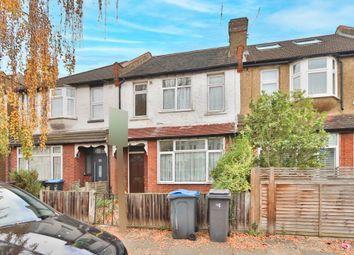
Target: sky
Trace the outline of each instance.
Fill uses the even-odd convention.
[[[354,0],[306,0],[271,0],[267,1],[245,0],[119,0],[118,11],[118,20],[116,16],[115,0],[106,0],[109,2],[106,9],[106,22],[102,19],[98,21],[98,0],[84,0],[83,39],[78,44],[76,50],[77,63],[75,73],[81,72],[118,62],[131,59],[148,51],[156,55],[224,46],[228,46],[228,21],[233,18],[248,16],[249,21],[248,36],[248,44],[265,43],[275,41],[321,35],[334,33],[338,25],[354,26]],[[69,74],[61,67],[59,76],[65,76]]]

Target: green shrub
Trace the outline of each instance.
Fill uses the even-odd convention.
[[[14,180],[15,185],[37,197],[39,196],[39,193],[42,187],[40,181],[38,181],[38,175],[37,171],[33,170],[18,170],[12,173],[11,172],[10,178],[13,182]]]
[[[250,188],[250,177],[251,169],[253,165],[255,159],[253,153],[251,145],[247,137],[243,136],[238,136],[235,140],[231,147],[219,160],[216,167],[212,172],[211,175],[213,179],[213,187],[219,189],[228,189],[232,192],[239,192],[248,191]]]

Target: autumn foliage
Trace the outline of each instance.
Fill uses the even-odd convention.
[[[47,132],[47,122],[49,106],[49,95],[50,89],[55,87],[58,76],[58,64],[61,59],[69,72],[73,71],[75,63],[75,42],[81,37],[82,25],[82,14],[83,0],[60,0],[56,1],[38,0],[0,0],[0,66],[7,71],[8,75],[1,71],[0,78],[0,154],[7,154],[9,150],[9,141],[12,140],[21,143],[23,150],[23,154],[27,157],[31,157],[33,142],[33,135],[37,130],[40,134],[39,143],[43,148],[46,142]],[[50,12],[52,3],[57,4],[56,14]]]

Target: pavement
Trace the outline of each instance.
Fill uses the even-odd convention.
[[[120,232],[117,227],[98,226],[103,230],[115,235],[123,241],[130,255],[190,255],[234,255],[236,254],[243,255],[322,255],[342,254],[345,255],[354,254],[354,248],[346,250],[342,248],[342,243],[348,243],[354,245],[354,240],[348,240],[328,238],[309,237],[281,235],[269,236],[260,235],[254,236],[242,233],[232,233],[225,243],[211,242],[207,231],[202,231],[197,233],[197,240],[193,241],[178,239],[173,239],[169,230],[157,230],[130,228],[124,233]]]

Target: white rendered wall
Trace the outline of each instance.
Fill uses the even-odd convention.
[[[127,81],[121,87],[122,109],[127,110],[129,117],[129,128],[139,128],[161,126],[176,126],[225,123],[233,122],[237,121],[237,116],[240,112],[240,76],[235,69],[231,69],[222,71],[198,73],[174,76],[162,76],[157,78]],[[103,95],[104,122],[87,123],[90,119],[90,86],[84,85],[76,87],[76,112],[77,120],[69,120],[72,124],[61,130],[52,130],[49,125],[50,132],[99,130],[108,129],[108,116],[110,107],[118,107],[118,88],[111,84],[105,84],[103,87]],[[166,78],[181,77],[187,77],[191,77],[191,94],[192,110],[186,111],[166,111],[162,110],[163,100],[162,80]],[[225,95],[225,111],[218,113],[208,113],[208,94],[207,75],[216,74],[224,73],[225,77],[225,85],[224,89]],[[134,117],[134,98],[133,83],[147,82],[147,117]]]
[[[138,128],[160,126],[181,126],[186,125],[209,124],[235,122],[240,111],[240,76],[234,69],[222,71],[204,73],[200,73],[172,76],[166,76],[150,79],[131,81],[125,82],[122,87],[122,109],[128,110],[129,118],[129,128]],[[191,77],[191,94],[192,110],[188,111],[163,111],[163,99],[162,80],[167,78],[180,77],[187,77]],[[225,111],[220,113],[208,113],[208,94],[207,75],[224,73],[225,77]],[[134,102],[133,83],[147,82],[147,118],[134,117]]]

